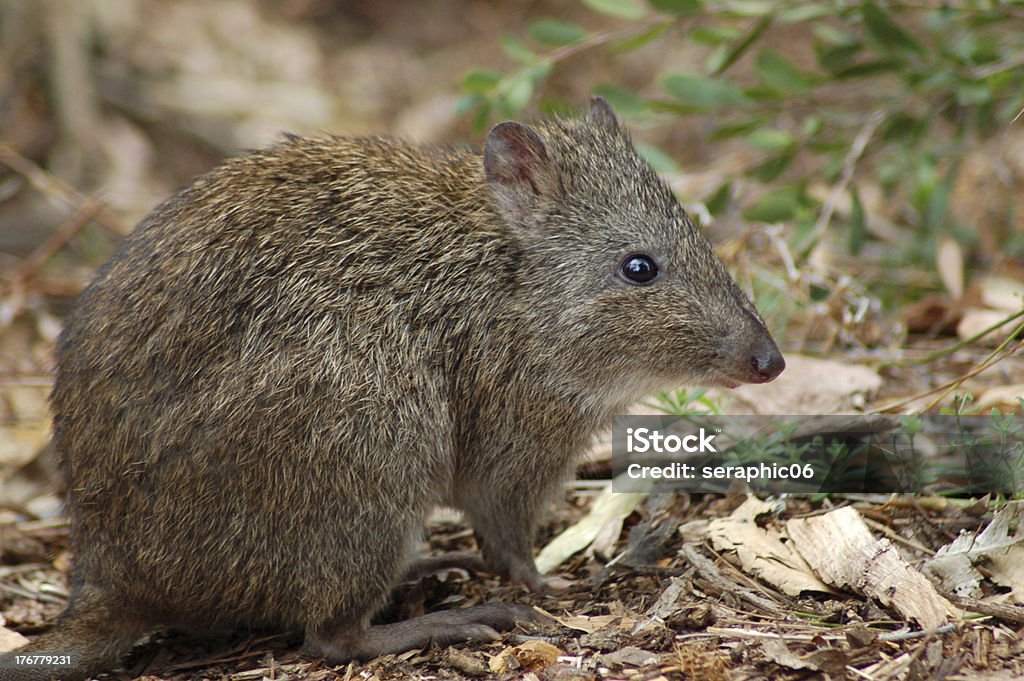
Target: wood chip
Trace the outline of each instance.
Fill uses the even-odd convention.
[[[725,576],[714,563],[702,555],[692,546],[688,544],[682,544],[679,552],[698,572],[709,584],[721,593],[730,593],[761,611],[776,617],[785,617],[785,610],[781,605],[742,586]]]
[[[563,653],[558,647],[544,641],[536,640],[530,640],[514,647],[507,648],[497,655],[491,658],[488,665],[490,670],[495,673],[504,673],[517,670],[535,671],[553,665]]]
[[[836,593],[833,589],[816,576],[804,559],[787,543],[785,534],[777,529],[759,527],[756,522],[757,517],[774,511],[774,505],[751,496],[727,518],[717,518],[710,521],[708,528],[708,536],[715,550],[732,553],[745,573],[770,583],[789,596],[797,596],[806,592]]]
[[[796,549],[824,582],[839,588],[874,598],[927,629],[938,627],[959,613],[951,603],[939,595],[925,576],[911,567],[899,554],[888,540],[874,538],[858,512],[850,506],[820,516],[787,521],[786,527]]]

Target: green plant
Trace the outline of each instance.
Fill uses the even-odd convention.
[[[546,93],[545,83],[564,61],[587,50],[633,51],[654,41],[684,40],[702,49],[704,58],[688,71],[666,72],[641,92],[611,81],[595,87],[624,117],[649,124],[672,123],[679,117],[710,116],[712,140],[740,139],[752,150],[751,161],[730,176],[704,200],[711,214],[721,214],[732,202],[736,180],[764,187],[758,198],[741,208],[747,222],[787,223],[786,247],[792,252],[793,271],[805,264],[828,231],[839,231],[848,254],[857,255],[875,236],[862,199],[866,183],[882,191],[908,237],[893,262],[931,263],[935,240],[947,233],[964,240],[966,232],[952,220],[949,201],[965,149],[1006,126],[1024,107],[1024,3],[972,0],[948,4],[833,0],[792,1],[736,0],[582,0],[591,11],[612,17],[612,27],[594,31],[559,19],[539,18],[526,27],[526,39],[508,34],[501,39],[507,55],[519,65],[509,73],[481,69],[465,75],[461,107],[482,127],[496,115],[512,116],[536,99],[541,110],[557,111],[568,105]],[[672,158],[649,146],[640,150],[662,170],[672,170]],[[808,303],[815,286],[831,296],[835,281],[806,284]],[[789,50],[790,43],[801,43],[801,50]]]
[[[696,388],[679,388],[677,389],[660,391],[654,394],[647,406],[658,409],[667,414],[683,417],[696,416],[716,416],[721,414],[721,408],[719,404],[706,395],[706,389]]]

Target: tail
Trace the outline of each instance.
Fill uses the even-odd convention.
[[[87,587],[77,592],[53,629],[17,650],[0,655],[0,681],[80,681],[116,666],[120,660],[150,628],[136,618],[126,614],[124,607],[116,608],[101,594]],[[40,655],[49,658],[50,664],[45,664],[46,660],[39,660]]]

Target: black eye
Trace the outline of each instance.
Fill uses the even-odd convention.
[[[650,256],[639,253],[627,256],[623,261],[620,267],[620,273],[629,283],[638,284],[647,284],[653,281],[657,276],[658,272],[658,268],[654,260]]]

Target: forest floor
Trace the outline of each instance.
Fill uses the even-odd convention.
[[[73,300],[122,236],[162,198],[226,156],[271,143],[283,131],[387,132],[431,143],[481,138],[455,110],[459,77],[473,66],[502,64],[498,35],[536,11],[573,18],[575,3],[554,1],[520,9],[483,3],[354,2],[345,12],[313,0],[280,3],[87,0],[57,23],[11,4],[0,8],[0,85],[4,95],[0,121],[0,648],[6,649],[51,627],[68,596],[68,526],[49,442],[53,344]],[[742,488],[718,492],[611,492],[610,444],[598,442],[541,531],[541,564],[569,583],[563,591],[532,594],[490,575],[451,571],[398,587],[385,621],[493,600],[532,604],[555,619],[508,633],[501,641],[422,650],[334,668],[302,656],[299,639],[276,632],[240,632],[215,640],[159,633],[132,652],[119,676],[155,680],[524,678],[531,679],[1005,679],[1024,678],[1024,506],[997,495],[890,494],[871,489],[830,494],[749,494]],[[789,366],[778,382],[708,393],[696,401],[727,414],[847,415],[880,412],[968,413],[960,395],[972,394],[970,413],[1019,412],[1024,389],[1024,362],[1014,345],[966,343],[962,340],[1020,307],[1020,271],[963,283],[962,255],[941,256],[928,281],[961,282],[907,310],[881,310],[876,304],[851,322],[833,310],[808,306],[807,315],[779,330]],[[672,179],[683,195],[713,187],[731,156],[712,152],[701,130],[642,129],[636,136],[701,169]],[[564,99],[584,103],[596,76],[613,66],[624,83],[644,80],[653,60],[686,60],[687,52],[655,46],[611,63],[600,58],[573,61],[553,85]],[[430,524],[425,551],[475,550],[472,533],[457,515],[440,511]],[[640,413],[677,413],[665,400],[638,407]],[[863,288],[850,287],[847,302],[869,299]],[[900,272],[901,285],[914,285],[916,273]]]

